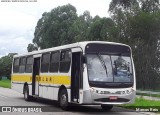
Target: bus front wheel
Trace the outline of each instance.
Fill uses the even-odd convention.
[[[29,89],[27,84],[24,88],[24,97],[25,101],[30,101],[31,97],[30,95],[29,97]]]
[[[110,111],[113,107],[113,105],[101,105],[102,110],[106,111]]]
[[[59,99],[59,103],[60,107],[64,110],[68,110],[69,105],[68,101],[68,97],[67,90],[66,89],[62,89],[60,92]]]

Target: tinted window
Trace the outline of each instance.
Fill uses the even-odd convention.
[[[60,63],[60,72],[68,72],[70,68],[71,58],[71,51],[69,50],[65,50],[61,52]]]
[[[13,71],[14,73],[18,73],[19,71],[19,58],[15,58],[14,61],[13,67]]]
[[[14,65],[17,66],[19,66],[19,58],[16,58],[14,61]]]
[[[60,52],[58,51],[56,52],[52,52],[51,55],[50,70],[50,72],[58,72],[59,66]]]
[[[26,73],[32,73],[32,68],[33,60],[33,56],[29,56],[28,58],[27,56],[26,69]]]
[[[94,43],[91,43],[87,44],[87,45],[85,49],[85,53],[87,54],[88,53],[94,53],[101,52],[107,54],[122,54],[124,56],[130,56],[131,54],[130,48],[128,46],[120,45],[116,44],[118,45],[113,44],[115,45],[111,44],[102,44]]]
[[[24,73],[25,71],[26,58],[27,57],[21,57],[20,60],[19,73]]]
[[[42,57],[41,68],[41,72],[48,72],[49,68],[50,57],[50,53],[45,53],[47,54],[43,54]]]

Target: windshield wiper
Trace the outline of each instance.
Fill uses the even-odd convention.
[[[99,53],[98,54],[97,53],[98,57],[100,60],[106,72],[107,78],[108,76],[107,68],[104,61]]]

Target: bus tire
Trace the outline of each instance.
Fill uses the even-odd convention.
[[[67,90],[63,88],[64,89],[61,89],[59,96],[59,103],[60,107],[64,110],[68,110],[69,107],[68,98]]]
[[[31,96],[29,94],[29,89],[27,84],[24,88],[24,97],[25,101],[30,101],[31,100]]]
[[[110,111],[113,107],[113,105],[107,105],[103,104],[105,105],[102,104],[101,106],[102,110],[106,111]]]

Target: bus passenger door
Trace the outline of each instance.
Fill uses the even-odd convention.
[[[40,64],[40,57],[35,57],[37,58],[34,58],[33,70],[32,83],[32,95],[39,95],[39,78]]]
[[[80,85],[82,81],[81,80],[81,76],[82,78],[81,73],[81,52],[72,52],[72,63],[71,78],[71,101],[74,102],[79,103],[79,97]]]

